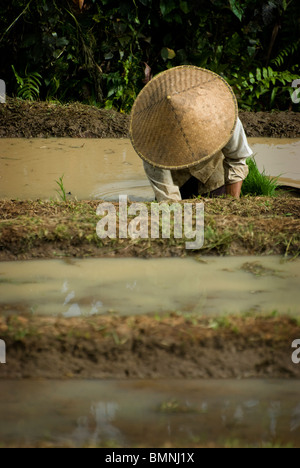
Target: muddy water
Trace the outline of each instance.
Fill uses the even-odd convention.
[[[252,148],[255,153],[255,157],[259,170],[261,171],[265,169],[266,174],[276,177],[279,176],[279,184],[299,188],[300,188],[300,140],[282,139],[277,139],[251,138],[250,143]]]
[[[0,198],[19,199],[57,199],[56,182],[64,173],[64,185],[70,199],[94,199],[117,200],[120,194],[126,194],[133,200],[153,200],[153,194],[143,170],[142,162],[133,149],[129,140],[125,139],[60,139],[0,139]],[[300,188],[300,140],[282,139],[250,139],[248,139],[255,153],[258,165],[261,170],[265,168],[267,174],[274,176],[281,175],[280,183]]]
[[[154,313],[164,313],[175,311],[197,314],[212,314],[237,313],[251,311],[258,313],[269,313],[274,311],[299,315],[300,291],[300,260],[284,262],[278,257],[235,257],[205,258],[201,257],[201,263],[193,259],[155,259],[151,260],[135,259],[89,259],[72,261],[71,264],[60,260],[9,262],[0,262],[0,311],[7,314],[16,313],[33,313],[41,315],[61,315],[67,317],[98,314],[117,313],[124,315]]]
[[[259,380],[237,381],[182,381],[93,381],[1,381],[0,417],[0,440],[3,445],[16,443],[35,444],[40,441],[72,446],[101,445],[133,447],[137,446],[160,447],[186,447],[206,446],[212,443],[217,446],[225,443],[229,446],[235,445],[246,446],[290,445],[300,447],[300,408],[299,381],[265,381]]]
[[[0,139],[0,198],[34,199],[39,198],[44,199],[57,198],[56,190],[58,187],[55,181],[64,175],[64,184],[69,199],[102,199],[109,200],[118,198],[118,194],[125,194],[135,200],[153,198],[152,191],[144,173],[142,162],[133,149],[129,140],[123,139],[61,139]]]

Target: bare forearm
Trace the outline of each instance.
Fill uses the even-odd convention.
[[[243,182],[241,181],[235,183],[226,185],[226,194],[238,199],[240,196],[242,185]]]

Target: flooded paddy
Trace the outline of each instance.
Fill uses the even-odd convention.
[[[247,256],[241,257],[211,257],[145,260],[130,258],[0,262],[0,337],[8,341],[6,365],[0,367],[0,438],[2,446],[94,446],[127,447],[138,446],[161,447],[242,446],[300,446],[300,409],[298,369],[291,361],[291,342],[298,337],[297,320],[300,314],[299,259],[291,261],[275,256]],[[127,194],[131,200],[153,200],[153,195],[141,163],[128,140],[51,139],[2,139],[0,143],[0,199],[58,199],[56,182],[64,173],[64,185],[69,199],[95,199],[118,200],[119,194]],[[274,177],[280,175],[280,184],[300,188],[300,140],[266,139],[250,139],[259,169]],[[250,335],[240,322],[232,323],[216,319],[228,314],[247,315]],[[31,321],[50,333],[28,332]],[[208,322],[193,326],[194,317],[208,317]],[[282,319],[283,314],[296,317],[295,322]],[[277,319],[255,319],[266,314]],[[130,322],[132,315],[136,328],[132,331]],[[291,217],[291,209],[285,215]]]
[[[8,139],[1,139],[0,146],[0,198],[15,199],[57,199],[56,186],[56,181],[64,174],[64,185],[69,199],[76,199],[80,200],[91,199],[118,200],[118,196],[122,194],[128,195],[131,200],[153,200],[153,193],[144,172],[142,162],[135,152],[128,139],[72,139],[64,138],[34,139]],[[280,175],[279,184],[300,188],[300,139],[250,138],[249,142],[253,149],[260,170],[265,169],[266,174],[275,177]]]
[[[152,190],[144,173],[142,162],[133,149],[129,140],[125,139],[83,139],[52,138],[48,139],[3,139],[0,143],[0,198],[29,199],[39,198],[44,199],[57,198],[56,189],[58,188],[55,181],[64,175],[64,185],[69,199],[103,199],[107,200],[118,199],[119,194],[125,194],[134,200],[142,199],[149,200],[153,199]]]
[[[253,446],[259,447],[300,446],[300,407],[299,382],[292,380],[288,382],[280,380],[270,381],[261,380],[241,381],[232,380],[216,381],[188,380],[100,381],[1,381],[0,421],[0,438],[2,446],[65,446],[78,447],[87,446],[118,447],[216,447],[220,446],[235,447]]]
[[[276,313],[299,315],[300,292],[299,288],[300,276],[300,260],[284,261],[279,257],[201,257],[200,261],[193,259],[109,259],[61,260],[6,262],[0,262],[0,311],[6,314],[23,313],[69,317],[89,316],[93,315],[115,313],[122,315],[132,315],[152,313],[166,313],[174,311],[184,311],[200,315],[210,315],[235,314],[251,311],[255,313]]]

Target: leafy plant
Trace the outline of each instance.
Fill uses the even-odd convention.
[[[28,73],[26,69],[25,73],[25,77],[22,78],[16,71],[14,66],[12,64],[12,67],[18,86],[17,94],[21,99],[30,100],[32,101],[38,99],[40,95],[40,89],[42,77],[38,72]]]
[[[241,22],[242,20],[246,5],[246,3],[241,2],[238,0],[229,0],[230,6],[230,7],[232,11]]]
[[[258,168],[254,157],[247,159],[247,163],[249,170],[248,176],[243,183],[241,192],[242,196],[250,195],[255,196],[268,196],[270,197],[275,195],[276,188],[279,187],[277,183],[279,176],[275,178],[272,178],[266,175],[264,170],[261,174]]]
[[[291,83],[299,76],[289,71],[275,71],[270,67],[257,68],[255,72],[250,72],[245,76],[238,73],[232,73],[232,78],[228,80],[230,84],[236,92],[241,109],[252,110],[268,110],[275,107],[275,99],[282,95],[286,98],[289,92],[291,95],[294,90],[291,86]]]
[[[123,70],[121,74],[119,70],[113,73],[103,75],[103,79],[105,80],[107,91],[107,99],[105,102],[105,108],[110,109],[114,107],[122,112],[129,113],[136,97],[138,88],[137,81],[139,77],[141,81],[141,70],[139,70],[138,61],[132,54],[126,60],[118,62],[122,65]]]
[[[283,65],[286,59],[297,52],[298,52],[300,45],[300,40],[297,41],[297,42],[290,44],[279,52],[277,56],[273,59],[272,59],[271,63],[276,65],[278,67]]]
[[[29,98],[51,99],[67,102],[75,100],[128,112],[136,95],[145,86],[143,81],[145,64],[150,67],[153,75],[177,65],[190,64],[203,67],[229,78],[236,90],[242,108],[260,110],[275,108],[285,110],[290,106],[289,92],[290,78],[285,76],[298,73],[300,25],[299,21],[300,3],[296,0],[181,0],[121,0],[12,0],[3,4],[0,10],[0,52],[2,60],[1,77],[9,85],[8,94],[18,95],[23,86],[21,93],[26,94],[24,70],[38,70],[41,75],[32,74],[33,82],[29,80]],[[18,78],[11,68],[12,62],[18,72]],[[257,76],[257,68],[261,73],[261,77]],[[42,88],[36,79],[43,83]]]
[[[60,179],[55,181],[59,188],[56,191],[61,199],[62,201],[66,202],[67,200],[66,192],[63,181],[64,175],[63,175],[59,178]]]

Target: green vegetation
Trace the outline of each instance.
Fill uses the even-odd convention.
[[[25,77],[23,78],[19,76],[12,64],[12,68],[18,85],[17,92],[17,96],[22,99],[31,101],[35,100],[39,97],[40,93],[40,89],[42,76],[38,73],[35,72],[28,74],[27,70],[25,70]]]
[[[251,111],[271,110],[275,107],[276,109],[276,102],[281,101],[287,98],[289,94],[291,96],[294,90],[291,86],[291,83],[299,76],[289,71],[274,71],[270,66],[267,68],[257,68],[255,74],[251,71],[246,75],[241,72],[232,74],[232,78],[228,80],[228,81],[235,91],[237,96],[240,108]]]
[[[299,110],[299,104],[293,104],[290,97],[294,90],[291,86],[292,81],[299,77],[300,22],[300,2],[295,0],[180,0],[69,0],[12,0],[2,5],[0,13],[0,51],[2,59],[1,78],[6,81],[8,95],[29,99],[58,100],[62,102],[79,101],[108,108],[113,107],[123,112],[129,112],[137,94],[151,75],[171,67],[184,64],[191,64],[209,69],[223,76],[234,88],[241,108],[254,110],[287,109]]]
[[[58,194],[61,200],[65,202],[67,201],[66,191],[64,185],[63,181],[64,175],[63,175],[59,178],[58,182],[57,180],[55,181],[59,188],[56,191]]]
[[[268,196],[270,197],[275,195],[276,188],[278,187],[277,180],[278,182],[278,178],[272,178],[266,175],[264,170],[261,174],[259,170],[258,170],[256,162],[254,158],[248,158],[247,162],[249,170],[249,173],[246,179],[244,180],[242,188],[242,196],[250,195],[255,196]]]

